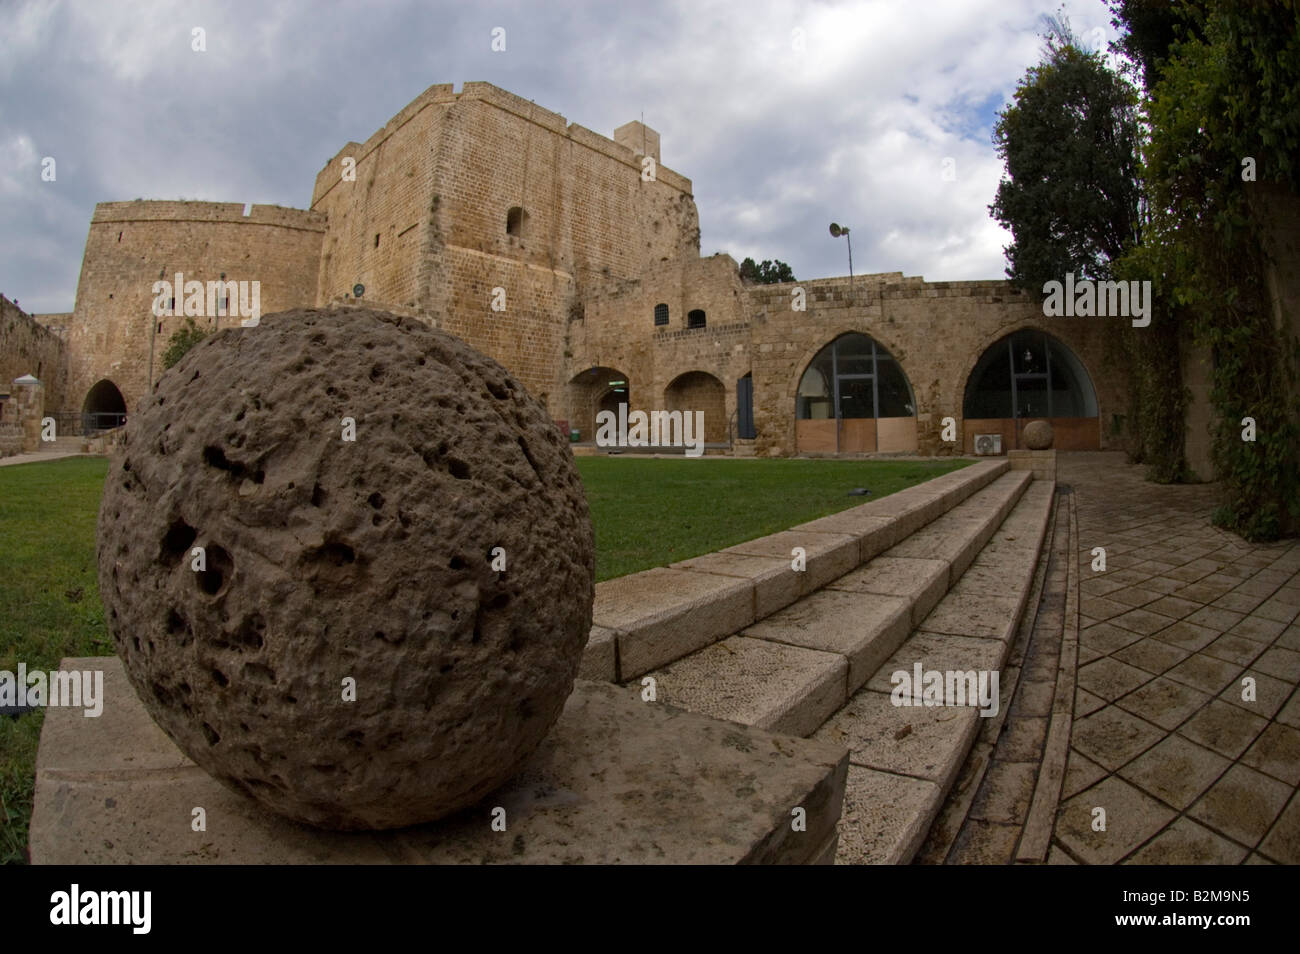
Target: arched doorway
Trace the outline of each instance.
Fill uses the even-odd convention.
[[[114,383],[107,379],[102,379],[90,388],[83,402],[82,415],[82,433],[87,434],[120,426],[126,422],[126,403],[120,391]]]
[[[967,379],[963,395],[964,443],[966,453],[974,453],[976,435],[1000,435],[1003,451],[1022,446],[1021,434],[1025,425],[1032,420],[1048,420],[1053,426],[1056,450],[1096,450],[1100,448],[1099,413],[1095,390],[1087,370],[1073,352],[1057,338],[1036,328],[1026,328],[998,340],[985,351]]]
[[[708,443],[725,443],[727,438],[726,388],[719,379],[704,371],[691,371],[678,376],[665,389],[664,406],[667,411],[703,412],[704,430],[704,440]]]
[[[847,333],[831,341],[814,357],[801,377],[796,394],[796,450],[817,453],[904,452],[917,450],[915,399],[906,376],[893,356],[871,337],[858,333]]]
[[[594,441],[596,432],[596,416],[599,412],[608,410],[617,414],[619,404],[630,404],[630,382],[627,375],[615,369],[603,366],[595,366],[574,376],[569,383],[570,412],[571,416],[570,427],[579,431],[579,441]]]

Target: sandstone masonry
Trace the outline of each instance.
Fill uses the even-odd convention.
[[[90,410],[115,388],[128,412],[137,407],[161,374],[161,354],[184,317],[153,318],[153,282],[162,279],[261,281],[261,312],[357,301],[418,318],[455,335],[505,365],[564,427],[591,441],[597,412],[628,402],[632,410],[703,410],[706,441],[768,456],[875,449],[934,454],[972,452],[976,433],[1001,434],[1004,450],[1016,446],[1024,419],[963,420],[963,402],[981,356],[1015,332],[1038,328],[1075,361],[1095,414],[1054,422],[1061,450],[1120,446],[1129,413],[1122,380],[1106,350],[1113,319],[1044,318],[1039,307],[1004,281],[934,283],[893,273],[765,286],[745,285],[731,256],[700,257],[698,217],[690,180],[662,164],[658,133],[636,121],[618,128],[611,140],[489,83],[432,85],[366,141],[346,143],[318,172],[308,210],[220,203],[141,201],[100,204],[92,218],[74,312],[44,317],[45,337],[24,330],[22,374],[33,359],[65,376],[46,385],[47,403],[62,411]],[[799,420],[796,411],[804,375],[822,350],[845,333],[866,335],[896,361],[907,381],[909,416],[850,422]],[[238,315],[195,319],[216,329],[240,321]],[[956,423],[956,440],[943,440],[943,419]],[[827,437],[853,422],[850,438]]]

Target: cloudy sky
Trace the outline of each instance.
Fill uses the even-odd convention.
[[[692,179],[702,228],[701,252],[784,259],[801,279],[848,274],[845,243],[826,232],[832,219],[852,228],[855,273],[897,271],[937,281],[1003,277],[1005,234],[987,215],[1002,170],[990,140],[995,116],[1041,51],[1042,17],[1060,8],[1060,0],[894,0],[804,3],[769,0],[501,4],[403,0],[201,2],[194,0],[4,0],[0,49],[0,291],[31,312],[71,311],[89,220],[96,202],[148,198],[269,203],[306,208],[317,171],[348,140],[362,141],[433,83],[489,81],[611,138],[615,127],[639,117],[662,134],[662,163]],[[1101,0],[1076,0],[1063,6],[1077,36],[1114,38]],[[43,158],[54,157],[56,181],[41,181]],[[193,28],[205,30],[206,52],[193,51]],[[505,28],[505,51],[491,50],[495,27]],[[942,176],[948,158],[956,178]]]

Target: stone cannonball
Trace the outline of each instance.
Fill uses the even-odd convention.
[[[98,524],[98,575],[109,629],[133,686],[158,724],[192,760],[223,783],[291,819],[331,829],[384,829],[429,821],[477,802],[510,777],[557,720],[574,683],[591,624],[594,589],[593,537],[584,490],[567,445],[545,409],[502,367],[457,339],[417,321],[367,309],[296,310],[265,317],[257,327],[222,330],[193,347],[131,416],[105,484]]]
[[[1026,447],[1031,450],[1046,450],[1052,447],[1054,439],[1053,429],[1047,421],[1035,420],[1026,425],[1023,434]]]

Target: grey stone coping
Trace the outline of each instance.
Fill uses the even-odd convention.
[[[623,681],[635,678],[739,631],[857,569],[988,486],[1009,470],[1006,459],[982,461],[857,507],[714,553],[600,583],[596,588],[593,635],[583,673]],[[805,569],[793,569],[795,547],[804,550]],[[613,633],[612,661],[609,633]]]
[[[288,822],[216,782],[183,756],[147,716],[116,657],[65,658],[63,669],[103,669],[106,701],[100,718],[85,718],[79,708],[51,708],[46,714],[39,751],[30,841],[32,861],[38,864],[149,863],[401,864],[690,863],[704,864],[825,862],[834,839],[847,776],[847,754],[842,746],[791,738],[654,703],[613,685],[579,680],[560,719],[518,774],[476,807],[439,822],[387,832],[327,832]],[[506,831],[494,831],[490,821],[494,807],[505,808]],[[206,831],[190,827],[195,806],[205,809]],[[806,811],[806,831],[795,831],[794,808]]]
[[[943,600],[952,607],[956,620],[944,620],[949,632],[964,632],[978,622],[980,635],[995,637],[1020,614],[1020,598],[961,592],[962,600],[944,598],[954,577],[959,577],[1031,483],[1030,475],[1005,473],[902,544],[742,630],[741,635],[704,647],[651,673],[666,701],[709,715],[801,735],[811,733],[864,684]],[[733,565],[744,555],[723,551],[696,562],[720,572],[741,573],[758,567]],[[828,538],[816,552],[831,553],[851,539],[841,534],[803,533],[804,538]],[[774,554],[782,551],[800,531],[787,531],[759,541]],[[947,494],[942,488],[938,493],[903,502],[895,509],[902,514]],[[932,558],[900,556],[919,536],[921,548],[935,551]],[[973,620],[965,617],[972,597],[977,603]],[[766,562],[761,572],[770,576],[778,567]]]

